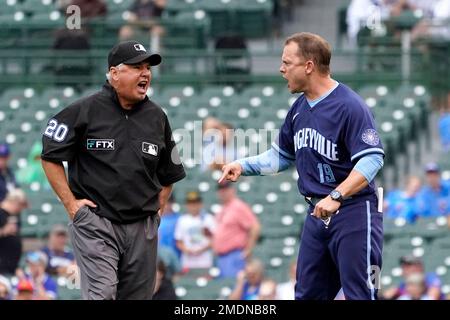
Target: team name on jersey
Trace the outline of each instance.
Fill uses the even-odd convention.
[[[338,156],[337,145],[330,140],[327,139],[316,130],[311,128],[304,128],[294,133],[294,141],[295,151],[299,150],[303,148],[311,148],[317,151],[321,155],[326,158],[333,161],[337,161],[339,160]]]

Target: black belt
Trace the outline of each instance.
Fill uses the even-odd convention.
[[[305,201],[310,205],[314,207],[315,207],[317,203],[323,199],[324,198],[314,197],[304,197]],[[349,197],[344,200],[344,204],[347,201],[352,199],[352,197]]]
[[[310,205],[314,207],[315,207],[318,202],[324,198],[314,197],[304,197],[305,201]]]

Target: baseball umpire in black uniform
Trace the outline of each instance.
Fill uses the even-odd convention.
[[[160,214],[171,192],[173,184],[186,176],[179,157],[168,120],[162,109],[148,99],[146,95],[151,79],[150,67],[161,63],[161,55],[148,53],[143,45],[133,40],[117,44],[110,52],[108,58],[109,69],[108,78],[101,91],[77,101],[67,107],[51,119],[43,135],[42,164],[50,184],[63,203],[70,217],[69,228],[71,239],[80,273],[83,299],[151,299],[155,282],[157,255],[157,233],[160,221]],[[68,182],[63,165],[62,161],[68,161]]]

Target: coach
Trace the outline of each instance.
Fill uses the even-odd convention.
[[[303,93],[291,107],[281,128],[278,138],[268,151],[258,156],[239,160],[224,166],[222,178],[236,181],[240,175],[259,175],[279,172],[295,164],[298,174],[298,189],[310,204],[302,235],[297,268],[296,299],[332,300],[342,286],[346,299],[376,299],[381,266],[382,234],[382,214],[377,211],[377,197],[373,180],[383,164],[384,151],[371,114],[361,97],[349,88],[331,78],[330,71],[331,47],[322,37],[309,33],[298,33],[288,38],[285,43],[280,71],[286,80],[291,93]]]
[[[177,152],[168,120],[164,112],[146,96],[151,80],[150,67],[161,63],[161,55],[148,53],[143,45],[133,41],[118,43],[110,52],[108,58],[109,71],[107,75],[108,80],[100,91],[73,103],[49,120],[43,139],[42,165],[52,187],[63,203],[70,218],[69,231],[81,277],[82,299],[151,299],[155,282],[157,247],[157,231],[160,221],[160,214],[172,190],[172,184],[184,178],[185,173]],[[68,161],[68,181],[67,181],[62,161]]]

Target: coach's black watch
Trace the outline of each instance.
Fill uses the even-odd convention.
[[[341,193],[337,190],[336,189],[332,191],[331,191],[330,195],[331,199],[339,202],[342,204],[344,202],[344,198]]]

